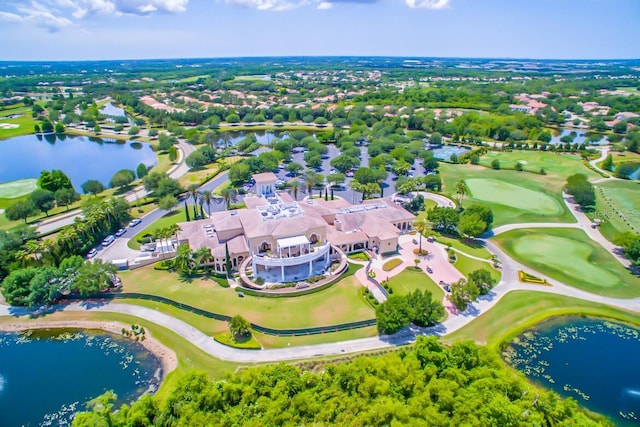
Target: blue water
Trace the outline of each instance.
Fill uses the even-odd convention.
[[[68,425],[74,413],[85,409],[86,402],[112,389],[118,396],[118,403],[132,402],[146,391],[155,390],[161,377],[160,362],[140,344],[116,335],[99,332],[58,331],[52,332],[40,331],[29,336],[15,333],[0,333],[0,426]]]
[[[110,103],[107,103],[98,111],[102,114],[112,116],[125,116],[126,114],[124,109],[115,106]]]
[[[556,145],[565,143],[561,142],[561,138],[571,134],[571,132],[575,132],[577,134],[571,144],[576,144],[580,145],[586,141],[590,134],[587,132],[582,130],[570,129],[562,128],[560,132],[554,131],[552,138],[549,144]],[[610,143],[607,138],[603,136],[599,141],[591,142],[590,145],[602,145]]]
[[[452,154],[456,154],[457,157],[459,157],[466,153],[470,151],[470,149],[465,147],[443,146],[442,148],[432,149],[435,158],[442,160],[449,161]]]
[[[574,398],[579,404],[608,417],[617,425],[640,425],[640,369],[637,364],[640,359],[640,330],[621,324],[603,320],[572,317],[562,317],[547,321],[519,336],[503,353],[505,360],[534,381],[557,392],[562,396]]]
[[[26,178],[38,178],[42,170],[60,169],[68,175],[76,189],[80,189],[81,184],[90,179],[97,179],[106,185],[117,171],[121,169],[128,169],[135,170],[139,163],[145,163],[148,167],[156,164],[156,155],[148,144],[134,143],[123,143],[80,136],[62,136],[48,135],[44,136],[28,135],[0,141],[0,183]]]

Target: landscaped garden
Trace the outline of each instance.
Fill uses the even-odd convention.
[[[444,299],[444,290],[439,286],[426,274],[418,268],[412,267],[407,268],[399,274],[388,279],[388,283],[393,292],[402,295],[406,295],[416,290],[422,291],[427,290],[431,292],[434,300],[441,301]]]
[[[185,279],[172,272],[155,270],[152,266],[139,269],[121,274],[124,292],[136,292],[157,295],[210,311],[231,316],[239,314],[251,322],[273,328],[302,328],[329,325],[371,319],[375,316],[372,309],[359,295],[361,285],[354,276],[349,276],[327,289],[311,294],[288,298],[269,298],[246,295],[241,299],[233,289],[222,287],[211,279],[201,278]]]
[[[495,237],[495,241],[504,249],[507,254],[523,264],[565,284],[596,294],[622,298],[632,298],[640,296],[640,279],[634,276],[616,259],[597,243],[593,241],[581,230],[548,228],[549,229],[520,229],[507,232]]]
[[[184,208],[182,206],[178,206],[174,211],[168,213],[143,229],[139,231],[136,235],[127,242],[128,247],[135,250],[139,250],[145,235],[151,236],[159,229],[167,227],[180,222],[187,222]],[[194,206],[190,206],[191,209]]]
[[[470,258],[466,256],[456,252],[456,260],[454,265],[458,271],[468,278],[470,273],[479,270],[483,269],[489,271],[493,280],[494,280],[496,284],[500,281],[501,275],[501,271],[494,269],[491,262],[485,262]]]

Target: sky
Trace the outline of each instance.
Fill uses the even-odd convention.
[[[640,0],[0,0],[0,60],[79,60],[265,56],[338,56],[485,57],[559,59],[640,59]]]

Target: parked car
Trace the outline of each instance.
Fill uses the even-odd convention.
[[[115,232],[115,236],[118,237],[122,236],[126,231],[124,228],[121,228],[119,229]]]
[[[426,271],[429,273],[433,273],[433,271],[431,267],[430,266],[426,266]]]
[[[102,241],[102,245],[104,246],[108,246],[115,241],[115,236],[113,235],[107,235]]]
[[[98,252],[97,249],[93,248],[87,253],[86,257],[88,258],[88,259],[96,256]]]
[[[447,292],[451,292],[450,284],[449,286],[448,284],[444,286],[444,290]]]
[[[137,219],[133,219],[129,224],[129,227],[133,227],[141,223],[141,219],[135,218]]]

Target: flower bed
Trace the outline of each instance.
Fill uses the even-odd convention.
[[[388,261],[383,265],[382,269],[385,271],[390,271],[402,264],[403,260],[399,258],[395,258]]]

